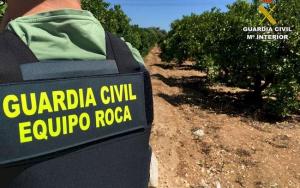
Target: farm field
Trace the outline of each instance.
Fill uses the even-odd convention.
[[[155,119],[151,141],[152,147],[158,159],[159,165],[159,188],[174,188],[231,187],[300,187],[300,124],[299,116],[287,122],[273,123],[254,120],[254,118],[243,114],[243,105],[239,104],[237,99],[244,90],[215,85],[206,90],[201,89],[201,81],[205,78],[205,74],[195,70],[188,63],[183,66],[170,66],[162,62],[159,56],[160,52],[159,48],[154,48],[144,60],[151,73],[154,92],[154,101]]]

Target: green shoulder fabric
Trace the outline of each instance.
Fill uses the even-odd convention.
[[[105,33],[103,28],[99,21],[88,11],[82,10],[62,9],[64,10],[59,10],[41,13],[29,16],[24,16],[16,19],[10,22],[7,27],[10,30],[16,33],[29,47],[37,57],[40,60],[102,60],[106,59]],[[129,44],[127,44],[131,50],[135,58],[138,62],[143,63],[143,60],[139,52]]]

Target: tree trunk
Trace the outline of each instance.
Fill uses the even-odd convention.
[[[255,99],[259,102],[261,103],[262,101],[263,96],[262,93],[269,85],[273,83],[274,77],[274,75],[270,75],[265,78],[265,80],[261,75],[257,74],[259,75],[256,75],[255,79],[254,90],[253,94]],[[265,81],[263,85],[262,82],[262,81]]]
[[[256,74],[254,86],[254,90],[253,94],[254,98],[260,101],[262,100],[262,90],[261,88],[263,79],[261,75],[258,74],[257,76]]]

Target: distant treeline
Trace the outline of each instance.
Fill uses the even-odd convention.
[[[131,25],[129,17],[125,14],[120,5],[111,6],[110,3],[107,3],[101,0],[82,0],[83,9],[91,11],[94,15],[102,24],[106,31],[108,31],[118,35],[119,37],[123,37],[126,41],[131,43],[134,47],[138,49],[143,56],[147,55],[149,51],[154,45],[162,40],[166,34],[166,32],[158,28],[153,27],[149,28],[142,28],[137,25]]]

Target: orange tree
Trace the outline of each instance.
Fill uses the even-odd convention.
[[[176,62],[181,63],[186,60],[194,60],[197,67],[207,72],[208,76],[212,82],[221,81],[231,85],[246,88],[252,91],[252,97],[261,104],[259,107],[264,109],[273,115],[280,116],[286,116],[292,113],[299,112],[300,105],[297,96],[300,91],[299,69],[300,55],[299,47],[300,41],[299,31],[300,32],[299,5],[298,0],[294,0],[276,1],[277,9],[273,15],[278,21],[278,26],[288,26],[292,28],[293,32],[289,33],[290,40],[248,40],[246,35],[252,33],[243,31],[244,27],[260,26],[260,22],[263,18],[257,10],[259,2],[250,3],[239,0],[228,7],[228,12],[221,12],[216,9],[197,15],[186,16],[179,20],[174,21],[170,31],[161,46],[162,50],[162,58],[167,61],[175,60]],[[274,32],[269,33],[265,32],[259,34],[274,34]],[[266,21],[265,26],[270,27]]]

